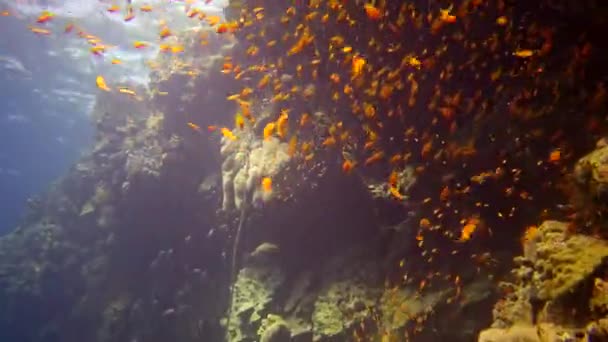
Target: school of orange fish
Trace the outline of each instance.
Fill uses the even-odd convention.
[[[570,144],[566,125],[576,121],[585,133],[599,134],[604,126],[596,113],[606,106],[606,90],[601,82],[573,100],[582,112],[560,122],[559,109],[569,103],[566,93],[585,78],[586,64],[595,48],[582,36],[573,44],[556,52],[555,38],[560,32],[551,22],[533,21],[514,14],[515,9],[503,0],[465,0],[453,3],[437,1],[409,1],[305,0],[293,5],[243,6],[239,18],[231,21],[187,7],[185,15],[215,29],[218,34],[236,35],[240,46],[221,64],[221,72],[244,85],[226,98],[238,107],[233,127],[209,126],[206,133],[195,121],[183,124],[202,134],[217,132],[230,140],[239,140],[239,132],[251,128],[257,119],[251,104],[264,98],[281,108],[259,134],[264,139],[276,138],[288,143],[290,156],[310,163],[329,154],[342,157],[340,168],[346,178],[358,173],[385,176],[391,198],[400,209],[417,211],[416,232],[411,239],[421,255],[400,260],[398,276],[387,278],[387,286],[396,289],[401,285],[416,282],[419,293],[449,283],[456,289],[449,302],[462,298],[462,278],[455,263],[468,263],[479,272],[496,264],[491,248],[483,244],[519,232],[522,244],[534,237],[538,222],[551,213],[538,198],[543,192],[554,194],[558,181],[578,155]],[[64,33],[75,33],[90,44],[91,54],[103,55],[111,46],[68,22]],[[163,43],[172,33],[169,22],[161,22],[158,37],[161,53],[184,54],[184,45]],[[130,21],[155,10],[149,5],[126,9],[114,4],[106,10]],[[398,174],[407,166],[413,166],[420,185],[407,194],[399,186]],[[43,12],[29,28],[34,34],[52,35],[43,25],[54,18],[52,13]],[[95,81],[101,91],[117,91],[136,98],[137,94],[127,87],[111,87],[100,74]],[[429,312],[411,319],[415,323],[407,334],[421,332]],[[272,192],[272,179],[264,177],[259,187]],[[362,339],[366,330],[364,323],[353,333],[356,340]],[[149,44],[134,40],[133,49],[145,49]],[[201,34],[200,44],[207,44],[208,33]],[[323,121],[313,114],[322,111]],[[121,64],[120,60],[112,59],[111,64]],[[382,340],[391,340],[389,331]]]

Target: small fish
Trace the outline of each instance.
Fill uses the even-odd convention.
[[[351,70],[353,78],[354,77],[358,77],[363,71],[364,66],[366,65],[366,59],[360,56],[354,56],[352,60],[352,65]]]
[[[561,153],[559,149],[556,149],[552,151],[551,152],[549,155],[548,161],[554,163],[556,163],[560,161],[561,157]]]
[[[161,39],[164,39],[172,35],[172,33],[170,29],[166,26],[163,26],[160,31],[159,35]]]
[[[342,169],[345,174],[350,174],[355,165],[356,164],[352,161],[347,159],[347,160],[344,161],[342,165]]]
[[[382,17],[382,13],[378,8],[373,5],[368,3],[369,4],[365,4],[364,7],[367,17],[373,20],[378,20]]]
[[[496,19],[496,24],[498,24],[500,26],[504,26],[508,23],[508,19],[504,16],[501,16]]]
[[[440,20],[443,22],[448,23],[452,23],[456,22],[456,16],[450,14],[450,10],[451,11],[453,6],[451,6],[447,9],[440,9]]]
[[[140,41],[135,41],[133,44],[133,46],[137,49],[142,49],[147,47],[148,45],[147,43]]]
[[[273,122],[269,122],[264,128],[263,132],[263,136],[264,140],[269,140],[270,138],[273,134],[275,130],[276,126],[277,125]]]
[[[200,126],[198,126],[198,125],[191,122],[188,122],[187,125],[192,129],[198,132],[202,131],[201,130]]]
[[[532,225],[527,228],[524,233],[521,240],[522,244],[525,244],[531,241],[537,236],[538,232],[538,227],[534,225]]]
[[[300,118],[300,127],[303,127],[307,125],[310,121],[310,115],[308,113],[304,113]]]
[[[210,26],[214,26],[218,24],[221,20],[221,17],[214,15],[210,16],[207,16],[206,18],[207,22]]]
[[[513,53],[514,56],[521,58],[528,58],[534,55],[535,53],[535,51],[534,50],[526,49],[521,49],[523,50],[518,50]]]
[[[69,23],[67,24],[66,25],[64,29],[64,33],[71,33],[73,30],[75,26],[73,25],[75,24]]]
[[[103,76],[100,75],[96,77],[96,84],[99,89],[106,91],[111,91],[111,90],[107,85]]]
[[[230,129],[224,127],[224,128],[221,129],[221,132],[223,136],[232,141],[238,140],[237,139],[237,138]]]
[[[130,7],[127,9],[127,13],[123,19],[126,22],[128,22],[135,18],[135,15],[133,10],[132,7]]]
[[[136,96],[137,95],[136,92],[126,87],[119,87],[118,90],[121,93],[132,96]]]
[[[245,122],[243,117],[244,116],[238,113],[235,116],[235,127],[240,128],[238,129],[243,129],[245,124]]]
[[[466,222],[461,231],[461,233],[460,238],[456,241],[459,242],[465,242],[471,239],[471,238],[473,234],[476,230],[477,229],[480,222],[479,219],[475,218],[471,218],[466,221]]]
[[[52,32],[46,29],[39,28],[31,26],[29,26],[29,30],[34,33],[40,35],[50,35],[51,33]]]
[[[286,136],[288,132],[288,115],[287,110],[282,110],[280,115],[276,122],[276,128],[277,134],[280,138],[284,139]]]
[[[272,179],[269,177],[264,177],[261,182],[262,190],[266,193],[271,193],[272,191]]]
[[[54,13],[53,13],[49,11],[43,11],[41,15],[37,18],[36,22],[39,23],[45,23],[49,21],[55,16]]]
[[[291,157],[293,157],[297,151],[297,144],[298,140],[296,135],[295,135],[290,138],[288,146],[288,155]]]

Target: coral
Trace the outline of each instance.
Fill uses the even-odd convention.
[[[249,338],[256,338],[258,330],[262,323],[262,318],[268,314],[270,305],[272,301],[276,291],[284,281],[284,277],[277,268],[269,266],[260,266],[256,267],[246,267],[240,270],[234,286],[233,308],[231,312],[230,326],[228,328],[230,335],[230,341],[243,341]]]
[[[222,167],[223,200],[222,209],[227,210],[233,208],[240,209],[243,201],[247,200],[247,194],[252,191],[252,199],[254,203],[261,200],[267,203],[274,195],[274,191],[269,192],[261,190],[260,183],[263,177],[274,177],[282,170],[290,159],[288,152],[288,144],[284,143],[273,137],[264,141],[249,134],[243,134],[235,142],[225,138],[221,153],[224,158]]]

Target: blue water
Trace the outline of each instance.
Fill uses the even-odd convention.
[[[0,31],[5,39],[0,39],[0,234],[4,234],[15,227],[24,211],[27,198],[45,191],[52,182],[60,177],[86,149],[90,145],[92,129],[88,113],[94,97],[82,91],[88,88],[76,83],[84,76],[69,67],[69,63],[49,53],[52,49],[48,42],[28,31],[25,23],[17,18],[3,17],[0,21]]]

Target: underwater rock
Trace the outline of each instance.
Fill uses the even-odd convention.
[[[572,329],[562,327],[549,323],[542,323],[535,326],[529,325],[517,324],[507,329],[493,328],[485,330],[479,334],[478,342],[559,342],[590,341],[588,336],[584,330]]]
[[[303,299],[306,295],[312,282],[312,272],[303,272],[295,277],[290,293],[285,302],[283,309],[283,311],[289,313],[296,309],[299,303],[301,303]]]
[[[356,323],[363,321],[369,318],[370,312],[367,308],[375,304],[380,293],[380,288],[374,286],[368,281],[364,275],[365,273],[374,274],[373,265],[360,265],[359,270],[348,269],[341,275],[334,279],[330,279],[326,285],[322,287],[314,304],[314,310],[312,313],[312,321],[314,341],[323,341],[327,339],[342,339],[346,338],[348,331],[353,328]]]
[[[567,229],[568,224],[555,221],[545,221],[538,229],[537,239],[529,242],[536,245],[536,253],[523,256],[534,262],[534,274],[532,278],[532,284],[537,290],[539,299],[547,301],[555,299],[572,291],[581,282],[587,279],[597,268],[603,264],[608,254],[608,242],[582,234],[568,234]]]
[[[233,301],[231,313],[230,326],[228,327],[230,335],[230,341],[238,342],[257,338],[257,332],[262,323],[262,318],[268,314],[276,291],[284,281],[284,277],[280,271],[276,268],[271,266],[259,266],[255,267],[246,267],[240,270],[234,285]]]
[[[505,298],[497,303],[494,308],[494,322],[492,326],[500,330],[487,330],[481,333],[479,341],[494,341],[487,336],[494,336],[496,341],[509,341],[512,334],[530,330],[522,329],[519,324],[530,325],[537,324],[544,329],[539,341],[554,341],[552,335],[567,336],[580,335],[585,323],[593,320],[588,311],[605,314],[605,304],[603,304],[603,291],[599,291],[600,282],[595,281],[596,290],[592,291],[586,290],[599,270],[603,267],[608,256],[608,243],[601,239],[581,234],[569,233],[567,223],[552,221],[545,221],[534,236],[524,243],[524,256],[515,258],[516,267],[512,272],[515,279],[515,283],[501,283],[500,285],[508,294]],[[574,315],[572,310],[576,310],[580,314]],[[567,326],[571,328],[561,328]]]
[[[533,326],[516,325],[508,329],[491,328],[483,331],[479,336],[478,342],[541,342],[538,336],[537,328]]]
[[[608,187],[608,146],[603,146],[593,151],[578,161],[574,169],[573,174],[578,184],[584,188],[586,194],[592,197],[599,197],[606,194]]]
[[[267,318],[264,319],[258,331],[259,339],[260,342],[281,342],[290,341],[291,336],[291,332],[285,321],[279,316],[271,314],[268,314]]]
[[[431,293],[427,293],[423,296],[418,295],[415,289],[411,288],[405,288],[401,289],[386,289],[380,299],[378,308],[381,313],[381,326],[385,331],[390,332],[404,328],[413,318],[429,310],[432,310],[441,300],[445,298],[447,291],[438,291]]]

